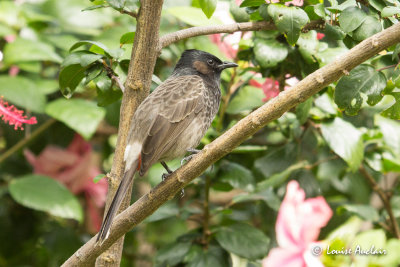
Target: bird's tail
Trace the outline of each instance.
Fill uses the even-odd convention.
[[[101,228],[98,234],[96,242],[100,242],[100,244],[104,242],[108,237],[113,220],[116,215],[123,200],[128,190],[131,186],[130,185],[132,181],[137,170],[135,167],[131,167],[130,169],[125,172],[120,184],[115,194],[112,202],[102,223]]]

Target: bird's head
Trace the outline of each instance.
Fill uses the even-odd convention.
[[[217,78],[219,79],[221,73],[224,69],[239,66],[235,63],[229,62],[224,62],[215,56],[209,53],[198,50],[193,49],[184,51],[180,59],[175,68],[174,73],[182,72],[181,74],[185,75],[184,72],[190,72],[186,74],[198,74]]]

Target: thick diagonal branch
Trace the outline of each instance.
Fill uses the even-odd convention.
[[[185,186],[207,169],[210,165],[230,152],[236,147],[263,127],[268,123],[278,118],[287,111],[312,96],[331,83],[337,80],[358,65],[390,46],[400,42],[400,23],[399,23],[365,40],[334,61],[311,74],[289,90],[285,91],[243,119],[216,140],[208,145],[190,161],[176,171],[167,179],[154,188],[147,194],[143,196],[117,217],[114,222],[109,238],[100,246],[95,246],[96,235],[90,240],[65,262],[63,266],[81,266],[89,263],[126,233],[149,216],[163,204],[170,199]]]

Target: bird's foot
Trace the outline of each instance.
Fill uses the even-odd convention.
[[[192,153],[192,154],[185,157],[181,160],[181,167],[185,161],[186,162],[190,161],[193,157],[195,155],[201,151],[201,150],[196,149],[192,148],[187,149],[187,152]]]
[[[164,167],[167,172],[167,173],[162,174],[162,181],[163,181],[169,177],[173,172],[167,165],[164,161],[162,161],[160,162],[163,167]]]

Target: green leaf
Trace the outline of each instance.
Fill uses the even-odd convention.
[[[221,246],[226,250],[239,256],[253,260],[260,259],[266,256],[268,252],[269,248],[270,240],[264,233],[257,229],[247,224],[240,223],[225,227],[219,228],[216,233],[216,239]]]
[[[85,76],[86,72],[86,70],[90,67],[88,66],[83,67],[79,64],[75,64],[73,65],[69,65],[64,68],[60,71],[59,78],[59,83],[61,91],[67,98],[71,97],[72,94]]]
[[[299,50],[302,56],[306,61],[307,63],[312,64],[317,62],[319,43],[317,39],[317,35],[316,31],[310,31],[307,33],[303,33],[301,34],[299,40],[298,38],[297,45],[299,46]]]
[[[284,5],[278,4],[272,4],[268,6],[268,13],[272,18],[279,31],[285,33],[287,40],[290,45],[294,45],[297,41],[300,35],[300,30],[306,25],[309,20],[307,13],[303,10],[297,7],[288,7]]]
[[[134,42],[135,32],[128,32],[121,36],[120,40],[120,44],[122,45],[127,44],[132,44]]]
[[[346,34],[339,26],[335,25],[331,25],[328,23],[326,24],[325,25],[325,32],[328,37],[334,40],[343,40],[346,36]]]
[[[390,17],[397,14],[397,15],[400,14],[400,9],[399,7],[391,6],[387,6],[385,7],[384,7],[381,13],[381,16],[385,18],[386,17]]]
[[[121,10],[124,6],[124,4],[125,0],[106,0],[107,3],[113,8],[117,10]]]
[[[340,14],[339,19],[340,27],[347,33],[349,33],[353,31],[359,27],[364,21],[367,17],[366,13],[359,8],[357,7],[348,7]]]
[[[111,104],[121,99],[122,95],[122,91],[119,89],[112,86],[112,82],[110,78],[103,72],[98,78],[96,78],[97,95],[98,105],[101,106],[106,106]]]
[[[217,2],[217,0],[198,0],[201,8],[206,16],[209,18],[212,16],[216,8]]]
[[[34,112],[43,113],[46,102],[46,96],[41,92],[35,83],[31,80],[27,78],[20,76],[13,77],[6,75],[0,75],[0,96],[4,96],[5,99],[18,107],[21,107]]]
[[[158,250],[155,259],[156,263],[160,265],[164,264],[168,266],[174,266],[183,261],[184,258],[187,254],[191,246],[191,242],[175,242],[177,243],[170,244],[167,246],[165,246]]]
[[[103,8],[108,7],[108,5],[104,4],[99,4],[101,5],[96,5],[90,6],[86,8],[82,9],[82,11],[87,11]]]
[[[392,60],[395,61],[399,61],[400,45],[400,43],[398,43],[395,48],[392,55]],[[399,77],[398,79],[397,77],[396,81],[400,81]]]
[[[355,7],[357,5],[356,0],[348,0],[346,1],[345,1],[339,5],[337,5],[337,2],[331,6],[326,8],[333,13],[339,13],[346,9],[346,8],[351,7]]]
[[[233,17],[236,22],[246,22],[250,20],[250,15],[246,12],[244,8],[240,8],[235,2],[236,1],[231,1],[230,4],[230,8],[229,10]]]
[[[265,178],[267,178],[276,173],[279,173],[285,170],[292,165],[295,161],[297,157],[296,151],[297,147],[289,142],[288,144],[283,147],[280,147],[275,149],[271,149],[266,155],[262,157],[257,159],[254,163],[254,167],[263,174]]]
[[[386,146],[390,148],[396,156],[396,157],[400,159],[400,124],[396,121],[382,117],[376,114],[375,119],[375,125],[377,125],[380,129],[383,135],[383,139]]]
[[[345,109],[347,115],[355,115],[361,107],[363,101],[362,94],[367,95],[367,103],[372,106],[378,103],[382,98],[382,92],[386,86],[386,78],[384,74],[375,70],[371,65],[362,64],[351,71],[349,75],[341,78],[338,83],[335,90],[335,101],[339,108]]]
[[[313,98],[311,97],[304,102],[300,104],[296,107],[296,116],[299,121],[300,124],[304,124],[307,120],[309,115],[309,112],[312,106],[313,102]]]
[[[245,0],[241,3],[240,7],[257,7],[263,4],[265,4],[265,0]]]
[[[239,188],[248,191],[253,191],[254,189],[255,180],[251,171],[239,164],[229,161],[223,160],[220,166],[220,173],[219,177],[220,181],[226,182],[230,184],[233,188]]]
[[[282,171],[278,173],[275,173],[270,176],[265,180],[258,183],[257,182],[256,189],[258,191],[262,191],[272,187],[273,188],[275,188],[281,186],[289,177],[294,171],[304,168],[307,164],[307,162],[305,161],[301,161],[297,163],[290,166]],[[291,159],[291,162],[295,161]]]
[[[358,169],[362,161],[364,153],[364,147],[362,139],[362,133],[350,123],[345,121],[337,116],[332,122],[322,124],[321,127],[322,134],[325,140],[328,144],[331,149],[345,161],[346,161],[349,166],[350,170],[355,171]]]
[[[263,105],[264,103],[262,100],[265,96],[263,92],[260,88],[258,88],[251,86],[244,86],[243,88],[239,89],[239,91],[233,98],[229,103],[226,112],[229,114],[236,114],[240,113],[244,111],[250,111],[255,108],[257,108]]]
[[[169,8],[168,7],[167,12],[189,25],[194,26],[206,26],[217,25],[222,24],[220,20],[216,18],[212,18],[208,19],[206,15],[200,9],[192,7],[172,7],[174,8]]]
[[[229,266],[224,252],[219,246],[211,245],[207,249],[203,249],[203,248],[197,245],[192,245],[188,254],[185,258],[185,262],[187,262],[186,267],[201,267],[205,266],[220,267],[227,267]]]
[[[90,51],[94,52],[97,54],[103,54],[110,58],[118,58],[119,51],[110,49],[105,45],[99,42],[95,41],[88,40],[84,40],[76,43],[70,48],[70,52],[84,45],[89,45],[91,46]]]
[[[97,183],[102,179],[107,177],[106,174],[100,174],[98,175],[93,178],[93,182],[96,184]]]
[[[257,62],[261,67],[266,68],[275,67],[278,63],[283,61],[287,57],[288,53],[288,48],[277,41],[273,39],[255,39],[255,43],[254,50],[255,58]]]
[[[380,21],[376,18],[371,16],[367,16],[363,23],[353,32],[352,38],[358,41],[361,41],[368,38],[373,35],[382,31],[382,26]]]
[[[324,4],[320,3],[315,5],[306,6],[305,9],[304,9],[308,16],[310,20],[317,20],[322,18],[323,20],[325,17],[325,11]]]
[[[48,115],[58,120],[64,122],[68,126],[82,135],[85,139],[89,139],[95,132],[100,122],[105,116],[105,110],[99,107],[93,102],[81,99],[57,99],[47,105],[45,110]]]
[[[79,64],[83,67],[85,67],[98,60],[104,57],[103,56],[103,55],[96,54],[89,51],[77,51],[68,55],[64,60],[61,66],[63,68],[70,65]]]
[[[395,92],[390,94],[393,95],[395,99],[395,101],[393,105],[386,109],[380,114],[383,116],[392,119],[396,120],[400,120],[400,92]]]
[[[383,9],[386,5],[386,3],[382,0],[370,0],[368,1],[370,5],[378,11],[382,12],[382,11]],[[382,15],[382,14],[381,12],[381,17]]]
[[[265,202],[269,207],[276,211],[278,211],[281,204],[281,200],[278,197],[274,192],[272,187],[268,187],[268,188],[260,192],[248,193],[234,196],[232,200],[232,203],[238,203],[250,201],[257,201],[261,200]]]
[[[83,213],[81,205],[75,196],[66,188],[61,184],[55,180],[41,175],[27,175],[11,181],[9,189],[11,195],[15,201],[24,206],[34,209],[47,212],[55,216],[66,218],[74,219],[80,222],[83,220]]]
[[[343,211],[346,211],[350,213],[350,214],[354,214],[365,220],[375,222],[379,220],[379,215],[376,209],[369,205],[353,204],[346,204],[341,206],[337,209],[340,215]]]
[[[62,59],[54,50],[54,47],[46,43],[39,41],[35,41],[27,39],[18,38],[13,42],[7,43],[4,48],[4,64],[9,65],[14,64],[22,62],[39,61],[50,61],[58,63],[61,63]]]

